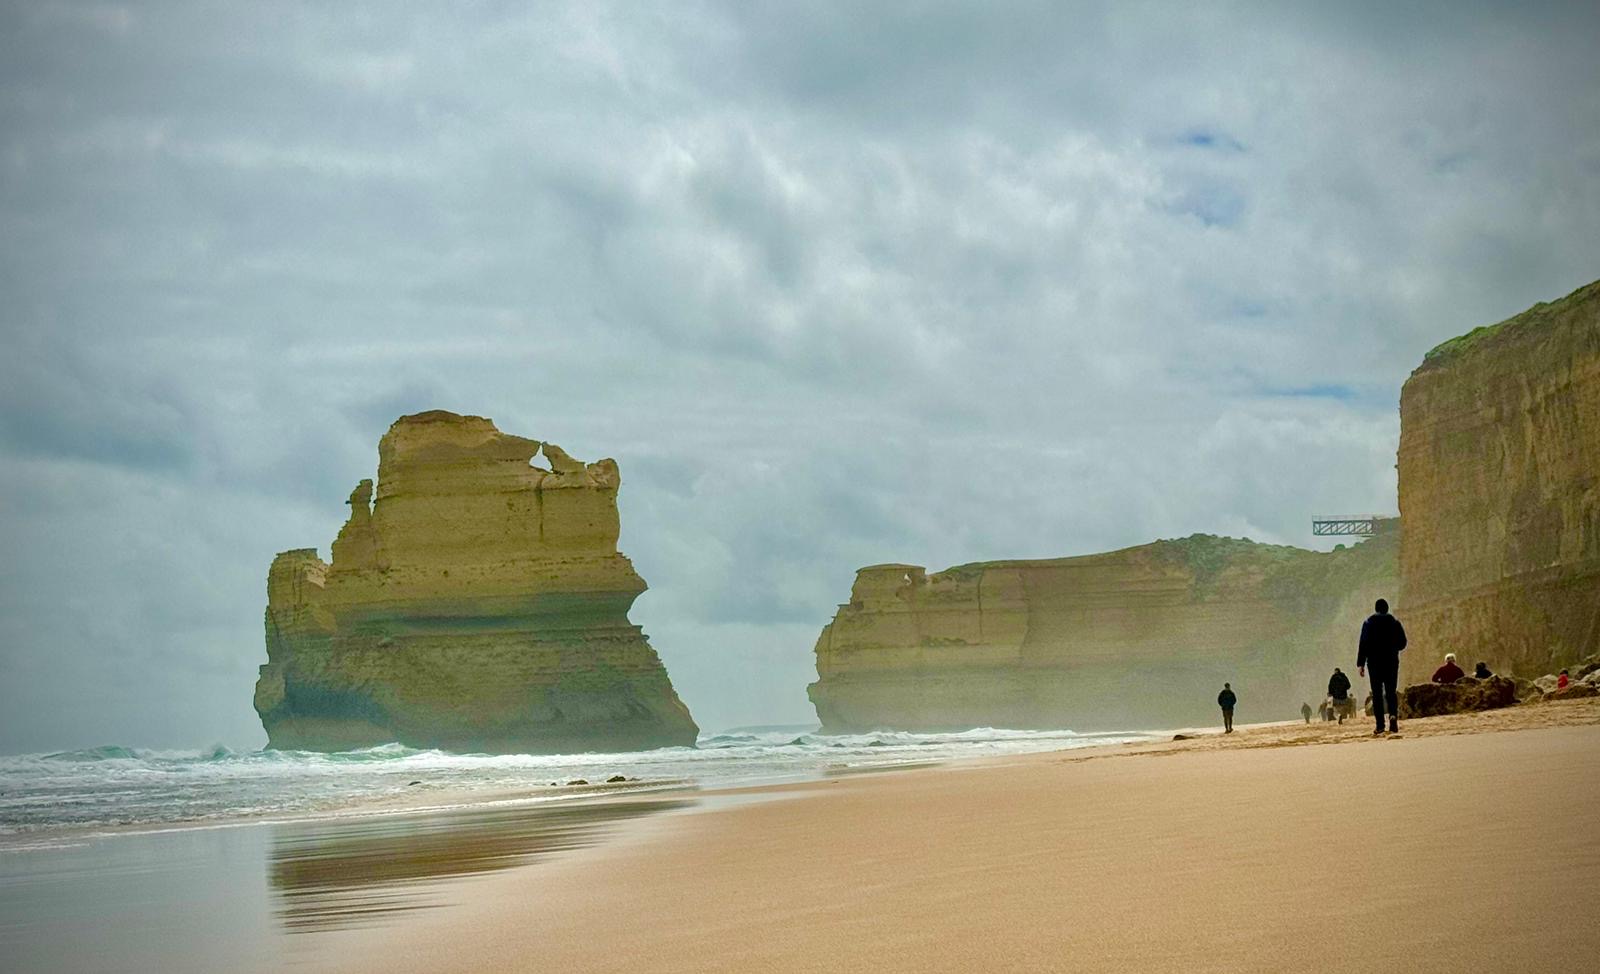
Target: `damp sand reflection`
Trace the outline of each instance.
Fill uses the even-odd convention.
[[[445,886],[459,879],[526,864],[556,853],[595,845],[626,821],[692,806],[692,801],[662,799],[458,810],[442,813],[301,823],[275,827],[269,855],[268,880],[274,896],[276,917],[287,933],[307,933],[382,923],[404,913],[436,906],[446,901]]]
[[[276,824],[244,823],[229,827],[183,827],[105,835],[82,834],[28,847],[0,847],[0,970],[22,974],[123,974],[130,971],[160,971],[164,974],[281,971],[312,960],[334,945],[331,938],[302,935],[381,925],[452,901],[452,886],[495,871],[530,864],[557,853],[599,844],[629,821],[695,806],[699,799],[630,797],[605,800],[481,806],[444,811],[354,816]]]

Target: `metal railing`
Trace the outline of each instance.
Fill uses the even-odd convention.
[[[1312,519],[1312,535],[1317,536],[1373,536],[1376,532],[1376,522],[1379,518],[1374,515],[1363,516],[1359,515],[1314,515]]]

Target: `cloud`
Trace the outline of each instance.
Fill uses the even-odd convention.
[[[375,441],[397,414],[435,407],[492,416],[503,428],[622,464],[623,547],[652,587],[635,608],[703,726],[806,719],[811,644],[861,564],[1065,556],[1206,530],[1307,545],[1312,510],[1393,510],[1398,385],[1432,344],[1590,281],[1600,261],[1600,68],[1590,51],[1596,16],[1571,4],[1504,12],[1474,5],[1172,9],[1171,5],[757,4],[491,6],[148,4],[128,8],[61,3],[0,10],[0,338],[0,540],[10,554],[0,590],[0,749],[261,741],[249,702],[271,553],[331,541],[350,486],[376,469]]]

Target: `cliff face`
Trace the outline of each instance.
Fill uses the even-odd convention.
[[[307,548],[279,553],[269,570],[266,633],[268,663],[261,670],[254,700],[273,748],[339,750],[391,742],[461,751],[530,752],[617,750],[693,744],[698,730],[641,630],[628,621],[627,610],[646,586],[617,548],[619,471],[612,460],[583,464],[553,445],[502,433],[487,419],[437,411],[400,418],[379,443],[378,485],[363,480],[350,495],[351,515],[333,543],[331,566]]]
[[[1334,665],[1351,672],[1359,626],[1378,596],[1395,597],[1397,529],[1390,520],[1375,539],[1328,554],[1203,535],[1071,559],[977,563],[928,575],[919,565],[878,565],[859,570],[849,604],[842,605],[815,645],[819,680],[808,689],[825,731],[850,732],[882,727],[928,731],[978,727],[1105,729],[1188,725],[1216,720],[1215,695],[1228,680],[1240,696],[1241,720],[1287,718],[1303,701],[1318,702]]]
[[[1424,665],[1453,650],[1467,665],[1484,658],[1493,668],[1528,675],[1544,674],[1600,649],[1600,281],[1554,303],[1541,304],[1501,324],[1472,332],[1434,349],[1402,388],[1398,497],[1405,527],[1400,554],[1407,625],[1417,652],[1407,651],[1409,678],[1425,678]]]

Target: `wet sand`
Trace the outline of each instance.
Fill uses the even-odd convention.
[[[250,821],[92,834],[67,833],[50,836],[51,845],[0,850],[0,970],[57,974],[158,971],[168,974],[279,971],[326,956],[331,932],[396,924],[457,901],[456,887],[497,871],[526,866],[598,843],[643,817],[681,812],[697,804],[687,793],[676,796],[616,796],[601,800],[492,805],[269,823]]]
[[[1589,970],[1600,951],[1594,917],[1600,909],[1600,699],[1408,722],[1400,739],[1373,739],[1364,718],[1346,726],[1281,724],[1178,742],[1039,755],[787,787],[784,799],[632,821],[610,841],[452,888],[453,903],[381,927],[328,933],[306,968],[356,972],[548,970],[577,971],[1267,971],[1368,968],[1420,971]]]

